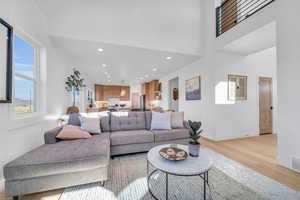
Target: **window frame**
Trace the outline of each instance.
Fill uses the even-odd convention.
[[[246,101],[248,97],[247,94],[248,96],[248,77],[244,75],[238,75],[232,74],[228,74],[228,100],[231,101]],[[230,86],[231,79],[236,79],[235,83],[236,83],[238,79],[244,81],[244,96],[240,97],[236,95],[237,88],[233,89],[235,90],[235,95],[233,99],[230,94],[231,94],[231,84]]]
[[[15,59],[13,59],[13,102],[11,108],[11,115],[13,119],[18,119],[33,118],[38,117],[41,113],[40,97],[41,91],[40,92],[41,86],[40,87],[41,80],[40,82],[41,74],[40,76],[41,58],[40,54],[41,50],[41,46],[31,38],[23,33],[15,31],[13,37],[13,38],[16,36],[23,40],[31,46],[34,50],[33,74],[33,76],[32,77],[17,73],[16,70],[15,63]],[[15,78],[18,77],[27,80],[33,81],[34,93],[33,98],[34,96],[33,105],[34,109],[33,112],[23,113],[16,113],[15,108]],[[13,48],[15,44],[13,39],[13,41]]]

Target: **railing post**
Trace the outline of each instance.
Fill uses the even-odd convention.
[[[218,37],[221,33],[221,16],[220,18],[221,14],[220,16],[221,12],[220,14],[221,8],[220,6],[216,8],[216,37]]]

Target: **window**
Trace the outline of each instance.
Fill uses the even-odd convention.
[[[28,41],[15,35],[14,38],[14,65],[15,69],[14,78],[14,110],[16,114],[20,114],[33,113],[37,111],[37,69],[37,53],[36,49],[28,39]]]
[[[238,100],[247,100],[247,76],[233,75],[228,75],[228,99],[233,101]]]

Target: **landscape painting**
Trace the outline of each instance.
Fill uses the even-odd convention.
[[[201,78],[202,77],[198,76],[191,79],[187,80],[186,81],[185,86],[186,100],[201,100]]]

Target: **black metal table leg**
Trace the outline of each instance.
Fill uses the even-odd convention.
[[[149,174],[149,161],[147,159],[147,177]]]
[[[205,171],[204,176],[204,200],[206,200],[206,186],[207,176]]]
[[[195,175],[182,175],[170,174],[166,172],[164,172],[166,176],[165,178],[166,184],[166,192],[165,199],[168,200],[169,198],[169,175],[180,176],[198,176],[202,179],[204,184],[203,185],[203,199],[206,200],[207,198],[207,194],[206,196],[207,191],[207,187],[209,183],[208,182],[208,171],[205,172],[201,174]],[[160,171],[162,172],[162,171],[158,169],[154,169],[154,170],[150,172],[150,164],[152,164],[147,161],[147,182],[148,190],[150,194],[155,200],[159,200],[160,199],[156,197],[152,191],[150,185],[150,180],[152,176],[156,173]],[[211,192],[210,189],[209,192]]]
[[[166,200],[168,200],[168,173],[166,173]]]

